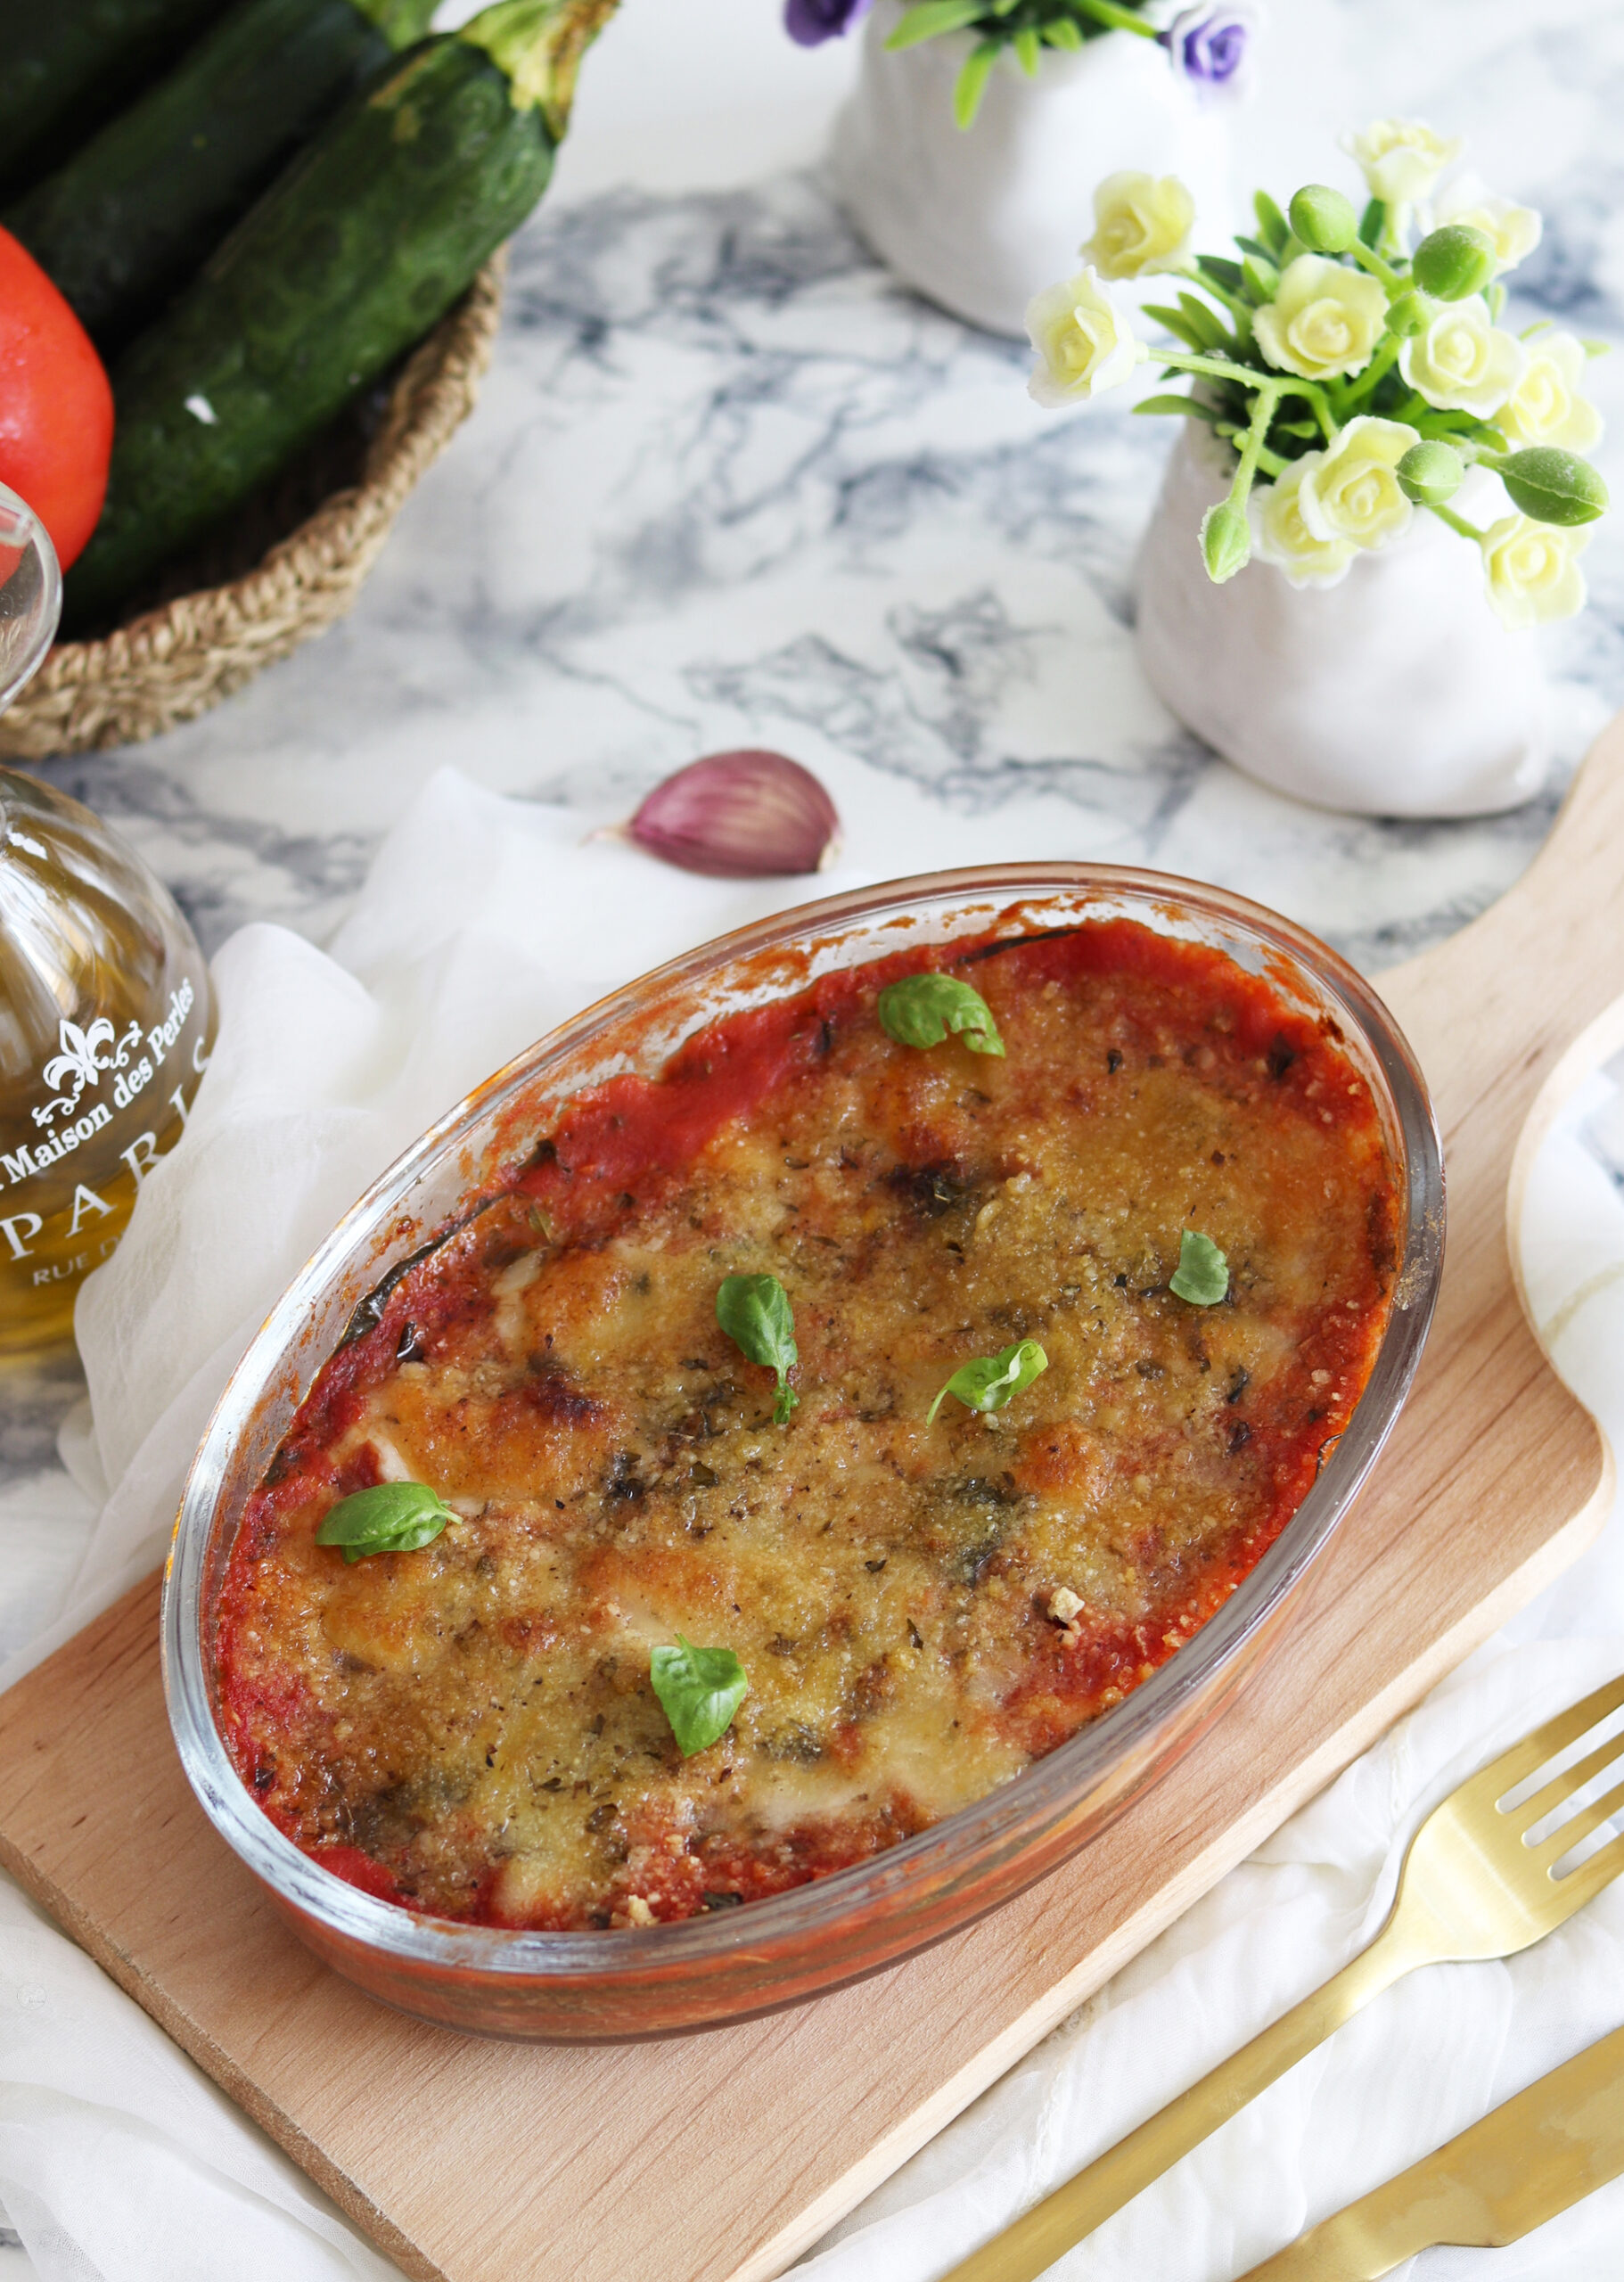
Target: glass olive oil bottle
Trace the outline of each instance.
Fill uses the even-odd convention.
[[[86,808],[21,774],[0,768],[0,1357],[41,1354],[71,1341],[75,1297],[81,1279],[111,1253],[127,1224],[141,1184],[183,1130],[213,1042],[216,1013],[207,969],[194,937],[169,894],[134,851]]]

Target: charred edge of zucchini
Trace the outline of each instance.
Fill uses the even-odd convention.
[[[389,1300],[403,1279],[488,1210],[509,1200],[513,1192],[505,1188],[484,1199],[445,1226],[417,1249],[392,1265],[356,1305],[333,1350],[335,1354],[379,1328]]]
[[[1071,925],[1038,930],[1003,939],[962,954],[952,962],[956,965],[972,965],[981,962],[1005,952],[1041,941],[1074,936],[1084,932],[1085,922]]]

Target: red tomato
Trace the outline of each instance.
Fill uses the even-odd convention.
[[[42,268],[10,234],[0,228],[0,478],[34,510],[49,532],[64,571],[84,548],[99,517],[106,485],[114,421],[112,391],[97,353],[72,310]]]

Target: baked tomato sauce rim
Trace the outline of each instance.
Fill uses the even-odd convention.
[[[163,1679],[171,1725],[186,1777],[216,1828],[319,1954],[390,2001],[447,2023],[510,2035],[636,2036],[741,2017],[860,1976],[954,1931],[1039,1877],[1095,1834],[1202,1733],[1281,1629],[1280,1619],[1376,1459],[1412,1383],[1436,1301],[1444,1251],[1442,1150],[1421,1070],[1392,1017],[1358,973],[1302,928],[1226,891],[1150,871],[1081,864],[1009,864],[897,880],[791,909],[714,940],[600,1001],[531,1047],[430,1129],[348,1212],[279,1300],[222,1394],[186,1482],[166,1572],[162,1619]],[[622,1069],[653,1071],[689,1032],[720,1015],[790,993],[831,968],[991,932],[1018,935],[1112,916],[1219,948],[1335,1032],[1377,1098],[1398,1190],[1401,1253],[1390,1320],[1365,1394],[1308,1497],[1244,1582],[1185,1646],[1112,1711],[989,1794],[879,1856],[748,1907],[648,1928],[544,1933],[436,1920],[377,1899],[322,1867],[277,1829],[241,1782],[219,1733],[213,1637],[217,1597],[245,1499],[357,1305],[385,1275],[529,1153],[570,1096]]]

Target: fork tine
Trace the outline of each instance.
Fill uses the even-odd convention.
[[[1587,1837],[1613,1817],[1624,1802],[1624,1783],[1620,1784],[1562,1823],[1559,1829],[1530,1851],[1532,1859],[1545,1867],[1551,1867]]]
[[[1624,1732],[1607,1741],[1522,1802],[1516,1810],[1522,1831],[1530,1829],[1564,1801],[1571,1797],[1624,1754]]]
[[[1471,1792],[1496,1802],[1606,1717],[1624,1705],[1624,1677],[1623,1673],[1516,1743],[1471,1781]]]
[[[1550,1895],[1561,1907],[1563,1917],[1553,1920],[1553,1924],[1562,1922],[1624,1872],[1624,1837],[1615,1837],[1570,1874],[1550,1881]]]

